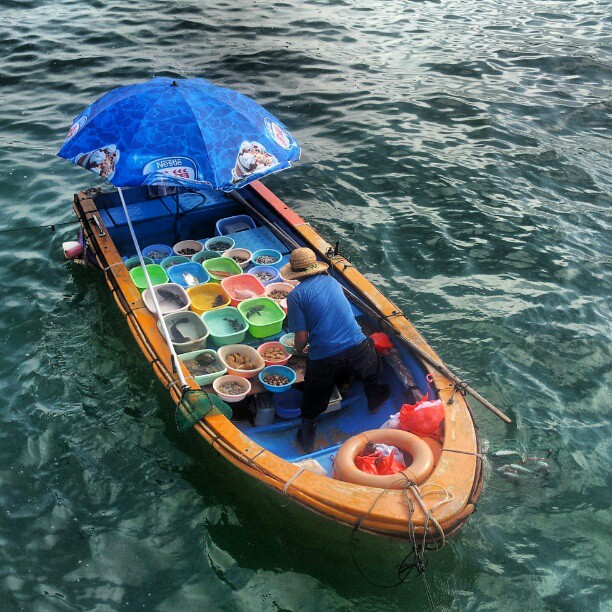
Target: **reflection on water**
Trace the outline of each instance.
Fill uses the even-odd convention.
[[[0,230],[71,220],[71,194],[95,179],[54,157],[73,116],[108,89],[158,75],[201,76],[251,95],[280,117],[302,143],[303,159],[289,172],[268,178],[268,185],[345,251],[410,317],[447,362],[515,420],[508,427],[475,406],[488,452],[486,485],[476,516],[445,550],[432,558],[427,574],[436,604],[443,609],[596,609],[605,605],[609,583],[609,501],[605,491],[610,474],[609,225],[610,161],[608,139],[610,105],[605,2],[422,3],[321,1],[233,4],[226,3],[2,0],[0,86]],[[0,495],[2,499],[0,597],[3,609],[271,609],[404,609],[407,596],[417,610],[427,606],[422,586],[416,579],[393,591],[379,591],[360,578],[351,559],[348,532],[281,503],[205,449],[193,448],[161,418],[170,407],[96,273],[64,266],[59,246],[74,230],[67,226],[0,234],[3,296],[1,382],[5,398],[0,437]],[[551,473],[502,478],[499,450],[553,457]],[[366,539],[356,554],[369,572],[391,572],[402,551]]]

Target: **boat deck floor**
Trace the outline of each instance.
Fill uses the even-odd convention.
[[[367,430],[379,428],[406,400],[403,389],[396,378],[386,365],[382,380],[391,387],[391,396],[376,413],[372,414],[368,410],[362,383],[355,380],[343,396],[340,410],[321,415],[318,425],[315,446],[315,452],[309,455],[304,455],[296,440],[296,432],[300,425],[300,419],[284,420],[278,418],[270,425],[257,427],[247,420],[235,422],[236,426],[253,440],[269,451],[291,462],[312,458],[316,459],[330,476],[333,469],[332,458],[339,446],[350,437]]]

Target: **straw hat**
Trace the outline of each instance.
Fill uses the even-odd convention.
[[[317,261],[315,253],[310,248],[297,248],[290,254],[290,263],[283,266],[280,271],[282,277],[288,280],[299,280],[324,272],[328,269],[328,264]]]

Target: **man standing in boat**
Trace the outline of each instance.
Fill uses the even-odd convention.
[[[382,364],[371,339],[366,338],[356,320],[351,307],[339,282],[327,274],[328,264],[317,261],[315,253],[310,248],[297,248],[290,254],[290,263],[282,268],[281,273],[284,278],[291,280],[299,280],[300,284],[288,294],[287,301],[289,330],[295,333],[294,349],[298,353],[302,353],[308,343],[308,351],[301,411],[302,425],[297,434],[298,442],[306,453],[313,452],[318,417],[326,410],[333,392],[336,376],[341,372],[349,371],[362,380],[370,412],[376,412],[390,395],[389,387],[379,382]]]

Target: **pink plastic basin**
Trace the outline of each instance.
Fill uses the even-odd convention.
[[[231,299],[231,305],[235,307],[241,302],[252,297],[259,297],[264,295],[265,289],[264,285],[254,276],[247,274],[243,274],[225,278],[221,280],[221,286]]]

